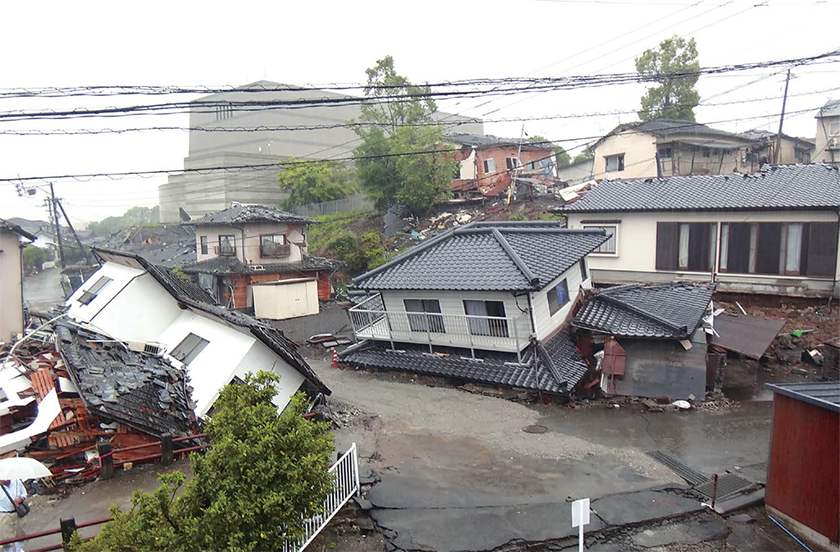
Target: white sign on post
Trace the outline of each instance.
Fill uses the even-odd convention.
[[[584,499],[577,500],[572,503],[572,527],[579,527],[579,552],[583,552],[584,546],[584,526],[590,523],[590,501],[589,497]]]

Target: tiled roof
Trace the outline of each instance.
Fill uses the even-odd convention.
[[[534,356],[535,345],[530,345],[523,355],[523,364],[516,364],[516,358],[487,358],[478,360],[455,355],[441,356],[418,350],[404,350],[392,351],[386,344],[367,342],[342,352],[340,356],[343,362],[364,367],[402,371],[474,382],[558,394],[568,393],[586,372],[587,368],[568,335],[561,332],[547,345],[549,363],[543,355]]]
[[[88,330],[66,321],[56,322],[55,330],[58,340],[58,347],[70,375],[89,411],[106,420],[116,421],[153,435],[172,434],[177,436],[189,433],[193,424],[192,405],[189,396],[191,389],[187,384],[188,377],[185,371],[170,364],[162,358],[129,350],[122,343],[114,342],[107,337]]]
[[[320,257],[304,256],[300,262],[290,263],[280,263],[262,264],[262,269],[257,270],[252,266],[246,265],[234,257],[215,257],[199,262],[184,265],[182,268],[185,273],[224,274],[247,274],[293,272],[303,271],[334,270],[341,265],[340,261]]]
[[[0,219],[0,228],[4,228],[10,231],[28,239],[33,241],[37,240],[37,237],[31,233],[23,229],[19,226],[13,223],[3,219]]]
[[[700,137],[704,137],[729,138],[742,141],[748,141],[744,137],[722,130],[713,128],[703,124],[690,121],[670,119],[655,119],[649,121],[629,123],[619,127],[610,133],[612,134],[630,129],[639,132],[651,133],[658,136],[667,137],[678,135],[690,135]]]
[[[233,204],[230,208],[214,213],[210,213],[199,218],[189,221],[183,224],[189,226],[214,225],[226,225],[246,223],[257,223],[261,222],[274,223],[292,222],[305,223],[311,223],[315,220],[283,211],[268,206],[256,205]]]
[[[840,100],[829,100],[820,110],[817,115],[817,117],[825,117],[836,116],[840,115]]]
[[[367,290],[478,290],[497,291],[541,289],[608,239],[600,230],[565,230],[555,222],[482,222],[459,227],[446,232],[412,249],[383,265],[356,278],[356,288]]]
[[[681,284],[642,285],[636,284],[609,288],[594,292],[584,303],[573,321],[574,326],[622,337],[673,339],[685,339],[697,329],[709,305],[715,286],[711,284]]]
[[[465,133],[454,133],[446,135],[446,138],[457,144],[470,146],[479,148],[483,147],[502,146],[512,146],[519,147],[520,143],[520,139],[504,138],[498,137],[491,135],[480,135]],[[550,144],[536,144],[532,143],[527,140],[522,140],[521,144],[523,148],[533,148],[550,150],[555,148]]]
[[[579,213],[666,211],[709,211],[732,210],[739,211],[789,209],[835,209],[840,206],[840,171],[837,166],[825,164],[766,166],[759,172],[750,174],[674,176],[655,179],[606,180],[595,186],[579,200],[560,209],[564,212]]]

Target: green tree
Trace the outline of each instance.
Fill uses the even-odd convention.
[[[571,163],[571,157],[562,146],[557,145],[542,136],[537,135],[529,138],[530,142],[538,144],[544,147],[550,147],[554,152],[554,158],[557,168],[561,168],[567,166]]]
[[[335,482],[327,471],[334,442],[326,424],[308,421],[302,417],[308,402],[304,394],[296,394],[280,416],[271,401],[276,392],[278,376],[262,371],[239,385],[228,385],[217,400],[215,412],[205,427],[212,446],[204,457],[194,453],[190,459],[194,476],[190,481],[180,472],[162,475],[160,488],[153,494],[135,490],[130,511],[122,512],[112,505],[113,521],[105,525],[95,539],[83,544],[76,535],[72,549],[85,552],[146,550],[154,551],[233,550],[277,550],[285,539],[294,540],[303,535],[301,519],[321,513],[322,504]]]
[[[23,260],[24,268],[31,272],[34,270],[40,271],[44,262],[48,259],[47,252],[43,249],[33,245],[27,245],[23,250],[22,254]]]
[[[693,38],[688,41],[676,35],[661,42],[658,49],[649,49],[635,60],[637,72],[648,80],[658,84],[647,90],[641,99],[642,109],[637,113],[643,121],[661,118],[676,119],[690,121],[695,121],[693,108],[699,104],[700,96],[695,87],[698,80],[700,67],[695,40]]]
[[[403,203],[415,210],[421,210],[448,196],[448,186],[456,173],[457,163],[453,158],[436,152],[449,147],[444,139],[442,125],[434,124],[431,115],[436,109],[435,102],[431,99],[429,86],[413,85],[407,78],[396,73],[393,57],[387,56],[367,70],[366,100],[362,103],[360,120],[370,125],[354,129],[362,142],[355,150],[357,177],[365,193],[374,201],[377,208],[383,211],[396,202]]]
[[[315,162],[292,158],[284,171],[278,174],[278,180],[281,190],[287,191],[290,195],[283,205],[286,209],[292,206],[324,202],[344,198],[355,190],[352,171],[339,162],[331,161],[319,161]]]
[[[152,208],[136,206],[129,209],[121,216],[111,216],[97,222],[91,222],[86,228],[96,235],[107,235],[122,229],[139,225],[155,225],[159,223],[159,205]]]
[[[576,155],[572,161],[572,163],[577,163],[585,161],[594,159],[594,151],[590,148],[586,146],[580,153]]]

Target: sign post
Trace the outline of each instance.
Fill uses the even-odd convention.
[[[577,500],[572,503],[572,527],[579,527],[579,552],[583,552],[584,548],[584,526],[590,523],[590,498],[585,498],[583,499]]]

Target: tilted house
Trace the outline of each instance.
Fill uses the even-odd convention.
[[[281,319],[319,312],[318,299],[329,299],[331,294],[331,274],[336,269],[334,260],[309,256],[305,230],[314,220],[264,206],[235,204],[230,208],[184,223],[195,228],[196,262],[183,266],[184,272],[197,275],[199,286],[208,291],[221,305],[234,309],[254,308],[257,316],[261,318]]]
[[[281,377],[274,403],[280,408],[285,407],[294,393],[301,389],[311,395],[331,393],[290,342],[275,328],[248,315],[227,310],[212,303],[210,297],[193,283],[163,268],[150,264],[142,256],[107,250],[93,249],[102,266],[66,301],[69,317],[84,326],[141,350],[161,355],[188,371],[196,415],[200,418],[208,414],[223,387],[229,383],[261,370],[271,371]]]
[[[589,352],[603,344],[603,358],[601,364],[601,389],[608,394],[647,397],[668,397],[672,399],[688,399],[691,395],[701,400],[705,395],[707,383],[706,355],[707,347],[706,335],[701,325],[709,310],[715,286],[711,284],[670,284],[648,285],[630,284],[590,292],[571,324],[578,329],[578,340],[581,350]]]
[[[451,229],[355,279],[355,287],[368,293],[366,298],[349,311],[356,338],[362,342],[343,352],[343,361],[357,365],[408,371],[559,394],[571,392],[587,370],[568,334],[561,330],[581,290],[591,287],[585,256],[608,238],[601,230],[569,231],[552,222],[481,222]]]
[[[766,166],[758,174],[712,175],[605,181],[592,188],[579,200],[560,209],[567,217],[569,229],[604,229],[611,238],[589,257],[593,280],[600,284],[685,281],[715,281],[718,291],[821,297],[840,296],[840,263],[838,259],[838,221],[840,217],[840,170],[831,164]]]

